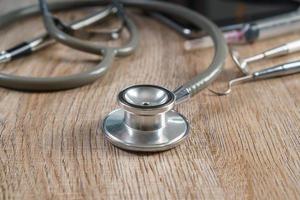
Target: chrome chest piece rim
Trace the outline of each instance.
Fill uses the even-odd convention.
[[[121,108],[114,111],[106,117],[103,123],[103,131],[107,139],[114,145],[120,148],[131,151],[154,152],[167,150],[176,146],[188,135],[189,127],[187,120],[173,109],[175,104],[175,95],[170,91],[162,87],[151,85],[135,85],[137,86],[132,86],[120,92],[118,96],[118,101]]]

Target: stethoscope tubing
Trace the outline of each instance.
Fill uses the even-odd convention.
[[[126,45],[120,48],[112,48],[97,46],[93,44],[74,37],[65,33],[56,27],[50,13],[44,0],[40,0],[45,27],[50,35],[58,41],[66,45],[79,50],[103,56],[102,62],[93,69],[74,75],[62,77],[39,78],[35,77],[24,77],[0,73],[0,85],[6,87],[19,90],[40,91],[59,90],[77,87],[93,82],[102,75],[112,63],[114,57],[131,54],[138,44],[138,32],[133,23],[130,19],[126,17],[126,25],[131,33],[131,37]],[[211,36],[215,46],[215,52],[212,63],[205,71],[181,86],[174,94],[184,94],[184,98],[192,96],[204,88],[217,77],[222,70],[228,52],[226,43],[220,30],[212,23],[200,14],[183,7],[177,5],[164,2],[153,2],[122,0],[120,2],[129,7],[139,8],[148,10],[177,16],[193,23],[199,28],[203,29]],[[82,2],[78,1],[49,3],[50,10],[65,10],[82,7],[100,6],[107,5],[108,1],[87,1]],[[6,25],[18,19],[39,13],[38,5],[35,5],[14,11],[6,15],[7,19],[0,20],[0,25]]]

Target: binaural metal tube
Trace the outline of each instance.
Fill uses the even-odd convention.
[[[35,38],[21,44],[19,44],[7,50],[3,51],[0,55],[0,63],[8,62],[15,58],[21,57],[22,56],[26,54],[26,55],[46,47],[55,43],[54,39],[50,37],[48,33],[44,33],[39,36],[35,37]],[[100,11],[98,11],[82,19],[73,22],[68,25],[69,28],[75,31],[86,27],[98,22],[98,23],[105,19],[111,15],[116,13],[116,8],[112,6],[110,6]]]

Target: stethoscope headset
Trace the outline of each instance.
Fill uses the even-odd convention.
[[[222,34],[216,25],[201,15],[187,8],[177,5],[165,2],[147,1],[132,1],[128,0],[112,1],[87,0],[83,1],[61,2],[51,3],[47,4],[45,0],[39,0],[39,5],[34,5],[10,12],[0,17],[0,27],[10,24],[25,17],[35,15],[41,12],[47,33],[35,40],[21,44],[17,47],[1,53],[0,55],[4,61],[9,61],[21,56],[35,51],[55,41],[75,49],[100,56],[102,61],[93,68],[77,74],[60,77],[52,77],[44,78],[19,76],[8,74],[0,73],[0,86],[12,89],[37,92],[63,90],[79,87],[93,82],[103,75],[112,64],[114,59],[118,57],[130,55],[137,48],[139,40],[139,32],[133,21],[128,17],[124,11],[123,7],[138,8],[149,12],[153,11],[176,17],[186,21],[210,35],[214,43],[215,51],[212,62],[206,70],[191,80],[172,91],[162,87],[153,85],[134,85],[123,90],[118,94],[118,99],[121,109],[115,110],[106,117],[103,122],[103,131],[106,138],[116,146],[126,150],[150,152],[161,151],[169,149],[174,147],[182,141],[188,135],[189,129],[189,125],[186,119],[173,109],[175,105],[189,99],[210,84],[221,73],[227,54],[227,46]],[[91,24],[108,16],[110,12],[114,12],[123,22],[130,35],[129,39],[125,45],[121,47],[104,47],[76,37],[71,33],[75,30]],[[73,26],[64,24],[58,19],[52,16],[50,11],[59,11],[93,6],[106,6],[106,8],[87,17]]]

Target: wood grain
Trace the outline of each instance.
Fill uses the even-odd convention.
[[[26,93],[0,88],[0,199],[300,199],[300,76],[296,75],[280,78],[244,84],[236,87],[230,96],[224,97],[213,96],[206,90],[178,108],[191,122],[191,133],[189,138],[177,148],[162,153],[152,154],[134,154],[117,149],[104,139],[100,126],[105,115],[117,107],[116,95],[120,89],[132,84],[141,83],[159,84],[172,89],[194,76],[208,65],[212,56],[212,50],[208,50],[189,53],[182,49],[183,39],[169,29],[150,19],[135,16],[134,19],[140,29],[142,38],[138,52],[128,57],[117,59],[107,74],[93,84],[80,88],[61,92],[45,93]],[[55,45],[27,58],[18,60],[1,66],[2,72],[36,76],[55,76],[73,73],[94,66],[98,58],[81,53],[60,45]],[[6,48],[43,31],[39,18],[34,18],[0,30],[0,49]],[[264,41],[250,45],[238,47],[244,57],[265,49],[300,37],[299,33]],[[226,69],[220,78],[211,87],[222,89],[228,79],[240,75],[229,58]],[[0,13],[37,1],[0,0]],[[284,62],[298,59],[300,53],[289,56],[258,63],[252,68],[260,68]],[[70,19],[78,15],[71,13],[66,18]]]

